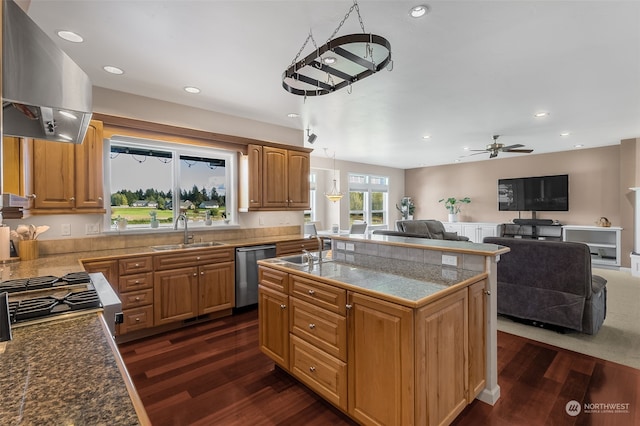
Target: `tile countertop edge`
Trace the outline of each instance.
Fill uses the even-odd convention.
[[[108,345],[110,348],[114,356],[116,364],[125,384],[126,388],[131,400],[139,421],[142,426],[151,426],[151,423],[140,397],[135,387],[115,342],[111,336],[110,332],[103,314],[98,312],[103,330],[107,338]]]
[[[259,265],[279,270],[283,272],[296,274],[312,280],[321,281],[349,291],[353,291],[390,302],[402,305],[411,308],[419,308],[444,297],[472,284],[488,277],[487,272],[479,272],[475,275],[420,299],[414,301],[385,293],[381,291],[366,288],[334,279],[311,274],[295,267],[288,266],[288,263],[279,263],[271,262],[268,260],[258,260]],[[375,271],[375,270],[359,266],[349,265],[365,270]]]

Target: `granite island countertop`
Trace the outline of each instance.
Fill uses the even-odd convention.
[[[78,317],[14,328],[13,340],[8,342],[4,353],[0,354],[0,423],[14,425],[134,425],[141,424],[126,386],[99,315],[92,312]]]
[[[431,302],[435,296],[439,297],[462,286],[472,283],[487,277],[487,273],[433,265],[423,265],[423,279],[418,279],[356,265],[343,263],[333,260],[329,260],[322,263],[314,263],[313,268],[306,265],[301,265],[285,261],[279,258],[259,260],[258,264],[275,268],[285,272],[305,275],[311,278],[320,278],[337,286],[371,295],[413,308],[419,307]]]

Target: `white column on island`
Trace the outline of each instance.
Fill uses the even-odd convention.
[[[493,406],[500,397],[500,387],[498,383],[497,349],[497,266],[500,256],[485,256],[485,269],[489,274],[486,292],[487,301],[486,308],[486,380],[485,387],[476,398]]]
[[[639,190],[640,192],[640,187],[633,187],[628,189],[635,191],[634,218],[634,232],[633,230],[634,238],[633,251],[630,256],[631,256],[631,272],[633,276],[640,276],[640,197]]]

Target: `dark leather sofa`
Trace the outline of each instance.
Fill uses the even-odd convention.
[[[407,234],[412,234],[404,236],[418,236],[422,238],[461,241],[467,241],[470,239],[465,236],[460,236],[455,232],[447,232],[441,221],[435,220],[398,220],[396,224],[397,231]]]
[[[581,243],[527,239],[494,237],[485,237],[484,242],[510,247],[511,251],[502,255],[497,265],[497,313],[513,317],[574,330],[593,335],[597,333],[606,318],[606,279],[592,274],[590,250],[586,244]]]

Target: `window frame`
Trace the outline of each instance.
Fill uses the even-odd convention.
[[[389,183],[390,177],[373,174],[349,172],[347,178],[348,184],[349,204],[349,226],[354,222],[351,216],[362,214],[363,219],[371,229],[388,227],[389,219],[389,195],[390,187]],[[351,210],[351,193],[363,192],[363,210]],[[373,209],[373,192],[383,192],[383,210]],[[373,213],[382,213],[383,219],[383,223],[377,224],[373,224]],[[384,183],[374,182],[381,179]]]
[[[223,159],[225,163],[225,209],[229,222],[216,221],[211,225],[206,225],[202,222],[189,222],[189,227],[197,229],[215,229],[221,226],[237,225],[238,201],[237,197],[238,179],[238,156],[237,152],[223,149],[182,143],[115,135],[110,138],[106,138],[104,145],[105,160],[104,171],[105,178],[104,193],[105,199],[110,201],[106,204],[106,213],[104,217],[103,228],[106,232],[123,232],[115,227],[111,219],[112,212],[111,205],[111,172],[110,157],[112,145],[133,147],[137,148],[168,152],[172,153],[172,181],[171,185],[172,197],[172,224],[176,221],[179,214],[180,194],[181,189],[189,190],[192,188],[180,188],[180,156],[191,156],[206,157],[214,159]],[[144,225],[127,227],[126,231],[154,231],[173,230],[173,225],[154,228]]]

